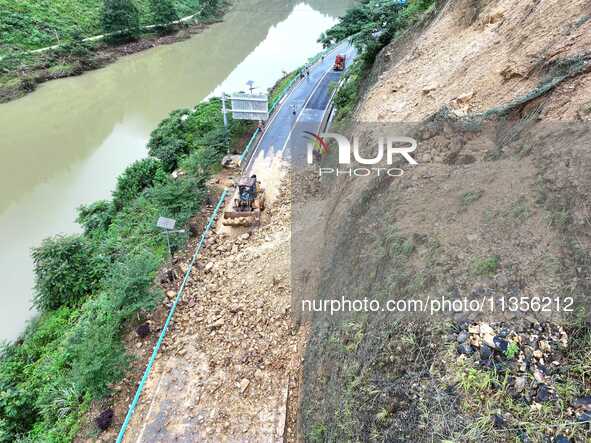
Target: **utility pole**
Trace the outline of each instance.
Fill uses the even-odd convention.
[[[257,89],[254,86],[254,81],[250,80],[246,82],[249,88],[250,94],[253,94],[254,89]]]
[[[230,154],[230,147],[228,133],[228,122],[227,118],[226,99],[226,95],[223,91],[222,94],[222,110],[224,126],[224,131],[225,141],[227,149],[227,154]]]

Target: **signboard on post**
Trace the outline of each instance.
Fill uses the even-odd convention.
[[[158,227],[165,230],[172,230],[174,229],[176,224],[176,220],[160,216],[157,222],[157,227]]]
[[[239,120],[258,120],[265,121],[269,118],[268,103],[268,94],[263,94],[234,93],[230,96],[232,105],[232,118]]]

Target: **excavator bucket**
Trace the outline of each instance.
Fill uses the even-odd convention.
[[[224,226],[249,226],[257,224],[257,226],[260,222],[260,209],[255,209],[251,211],[238,211],[230,209],[224,212],[224,218],[222,222]]]

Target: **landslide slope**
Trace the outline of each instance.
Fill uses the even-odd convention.
[[[588,441],[591,354],[587,311],[591,266],[591,213],[589,209],[591,157],[588,147],[591,139],[591,3],[587,1],[456,1],[441,2],[427,20],[383,48],[369,73],[351,125],[371,136],[368,121],[387,125],[412,121],[419,144],[416,153],[419,166],[399,165],[405,169],[404,177],[346,178],[322,185],[309,199],[326,209],[314,229],[325,234],[323,258],[312,267],[329,271],[320,276],[320,296],[366,294],[381,300],[394,298],[461,297],[572,297],[575,312],[507,312],[484,315],[463,312],[441,316],[394,316],[383,313],[350,313],[328,318],[319,314],[313,318],[304,366],[299,429],[303,440],[317,441]]]

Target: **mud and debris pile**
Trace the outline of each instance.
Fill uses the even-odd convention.
[[[587,373],[587,350],[583,348],[583,354],[577,352],[577,338],[571,339],[565,328],[555,323],[523,320],[519,321],[486,323],[464,323],[457,326],[457,331],[453,334],[457,354],[456,365],[451,365],[450,375],[456,378],[458,388],[467,395],[467,403],[481,403],[480,394],[489,396],[488,402],[492,405],[489,425],[498,430],[516,430],[522,441],[528,441],[527,424],[524,425],[524,416],[529,414],[537,430],[547,437],[548,441],[578,441],[591,423],[591,395],[577,395],[575,372]]]
[[[530,313],[496,311],[493,320],[478,311],[427,317],[418,328],[407,313],[396,316],[377,313],[348,314],[343,320],[313,324],[305,365],[305,401],[300,412],[307,439],[322,441],[518,441],[539,442],[589,441],[591,434],[588,423],[591,364],[591,327],[589,323],[588,296],[591,285],[591,214],[589,206],[591,156],[587,147],[591,131],[591,64],[588,50],[591,25],[588,1],[527,2],[458,0],[439,2],[429,21],[384,48],[363,83],[362,98],[343,133],[365,130],[377,140],[383,127],[399,134],[406,124],[417,126],[416,165],[403,164],[403,177],[356,177],[341,181],[325,207],[326,223],[314,228],[329,239],[323,261],[332,265],[322,281],[325,298],[359,293],[370,298],[425,300],[430,296],[472,300],[485,297],[553,297],[574,299],[574,312],[551,312],[546,318]]]
[[[521,325],[498,323],[463,324],[456,338],[458,343],[457,350],[472,366],[492,370],[499,374],[507,374],[507,387],[514,398],[519,398],[529,404],[558,400],[558,396],[552,382],[561,376],[561,369],[565,361],[565,355],[568,350],[568,335],[561,326],[551,323],[530,323],[524,320]]]
[[[287,408],[288,396],[296,396],[296,376],[300,362],[297,355],[302,338],[291,322],[289,266],[290,221],[289,189],[284,183],[276,201],[267,208],[262,227],[249,231],[230,231],[220,225],[206,238],[206,246],[194,268],[153,372],[144,392],[141,404],[128,435],[139,435],[142,441],[223,441],[227,440],[254,441],[283,441],[286,432],[294,432],[288,425]],[[172,288],[163,304],[169,306],[176,294]]]

